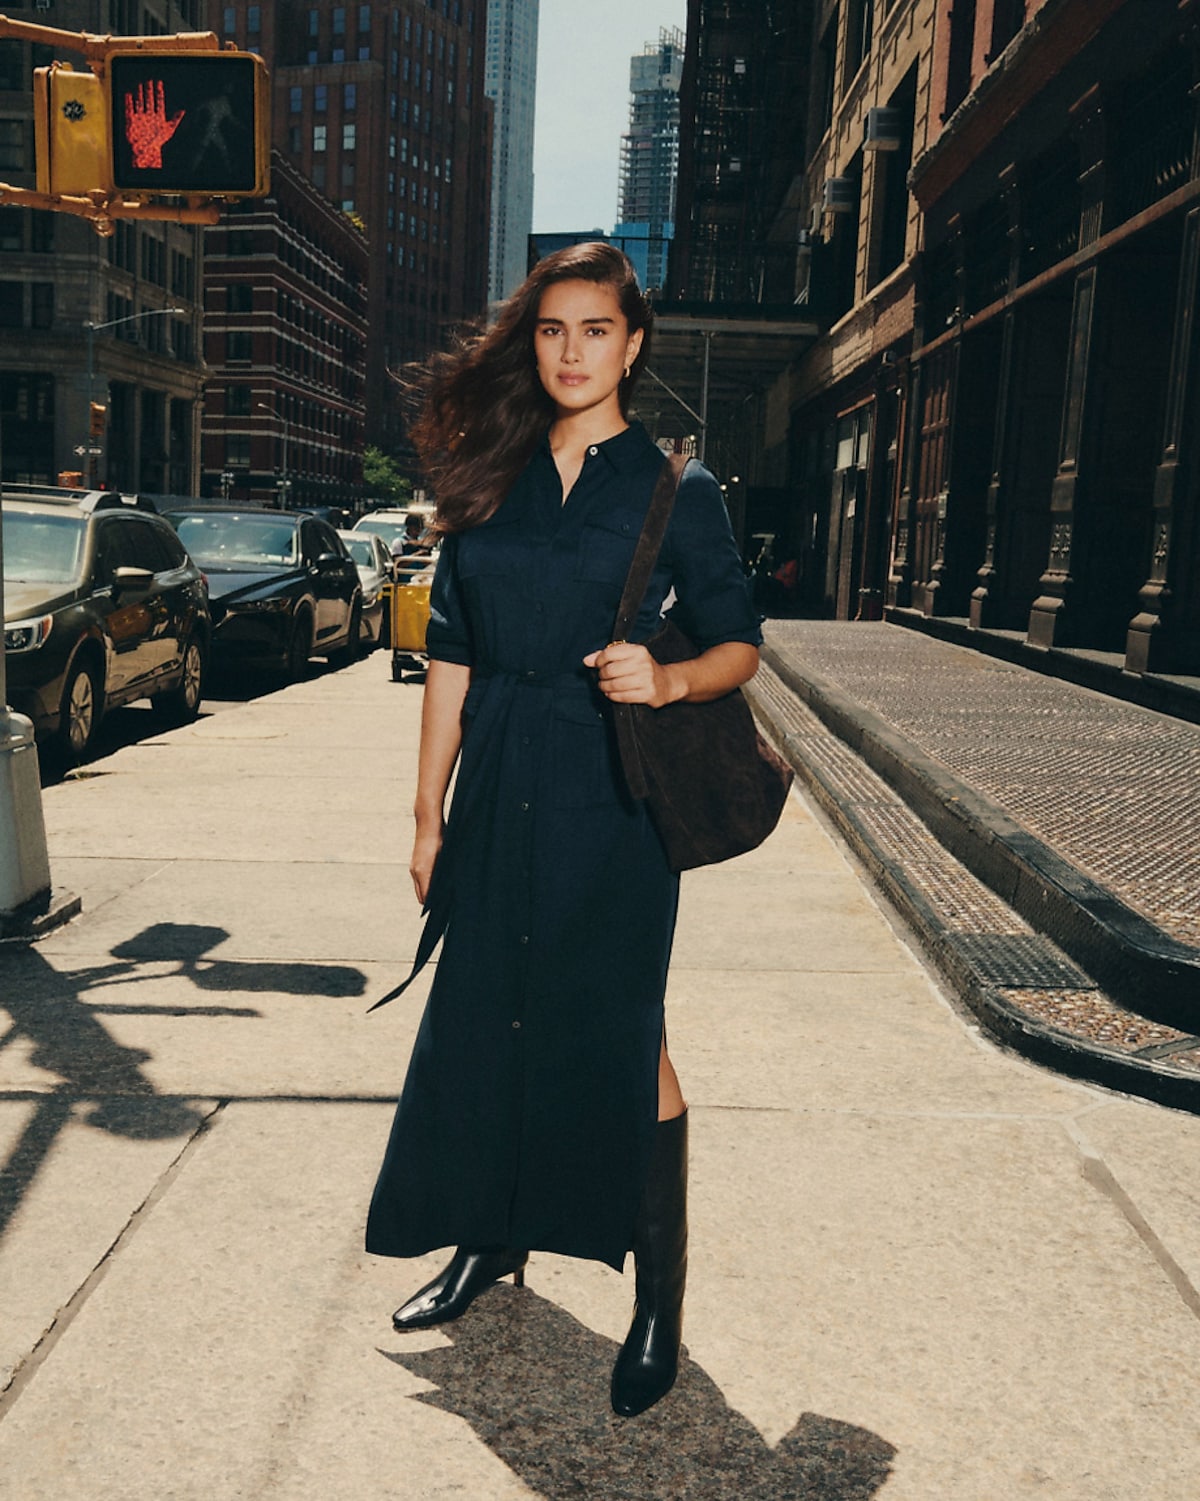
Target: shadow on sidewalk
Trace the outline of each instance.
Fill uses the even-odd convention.
[[[772,1449],[748,1420],[729,1406],[713,1381],[693,1362],[684,1360],[675,1389],[663,1402],[635,1421],[616,1418],[609,1407],[609,1375],[619,1347],[533,1292],[504,1287],[492,1290],[461,1320],[444,1328],[453,1345],[411,1353],[380,1351],[389,1360],[438,1388],[415,1398],[466,1420],[489,1448],[536,1495],[550,1501],[602,1496],[607,1501],[645,1501],[646,1497],[710,1501],[871,1501],[888,1477],[895,1448],[871,1432],[815,1413],[803,1413],[779,1444]]]
[[[45,1091],[20,1091],[23,1099],[34,1097],[30,1116],[0,1173],[0,1237],[4,1234],[61,1131],[75,1115],[89,1126],[126,1139],[161,1140],[193,1136],[209,1112],[184,1099],[160,1095],[142,1069],[153,1055],[114,1040],[98,1018],[104,1014],[186,1017],[201,1020],[214,1017],[259,1018],[262,1014],[252,1007],[108,1003],[101,993],[110,986],[153,985],[182,975],[203,992],[267,992],[300,996],[357,996],[365,993],[366,977],[354,967],[309,963],[248,962],[205,958],[209,951],[229,936],[224,929],[203,925],[156,924],[110,950],[114,962],[58,971],[33,947],[0,955],[0,1008],[11,1020],[0,1036],[0,1049],[25,1044],[31,1063],[59,1080]],[[164,974],[163,962],[176,965]]]

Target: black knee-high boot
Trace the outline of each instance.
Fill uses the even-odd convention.
[[[651,1159],[635,1228],[633,1249],[636,1269],[636,1301],[632,1325],[613,1369],[610,1398],[616,1414],[635,1417],[661,1399],[674,1384],[678,1368],[687,1259],[687,1111],[678,1117],[657,1123]]]
[[[454,1320],[463,1314],[478,1295],[506,1275],[513,1274],[516,1285],[523,1286],[528,1251],[505,1248],[470,1249],[461,1246],[442,1273],[419,1291],[393,1314],[393,1327],[400,1332],[424,1329]]]

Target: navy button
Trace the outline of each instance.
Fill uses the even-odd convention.
[[[595,446],[590,446],[587,453],[591,456],[595,456],[598,452],[598,448]]]
[[[520,941],[522,945],[526,945],[530,942],[530,938],[528,934],[524,934],[520,936]]]
[[[514,1020],[512,1023],[512,1028],[515,1030],[520,1030],[522,1023],[518,1020]]]
[[[530,805],[528,802],[522,802],[520,805],[521,812],[525,812],[529,811]]]
[[[521,742],[523,746],[529,746],[531,743],[531,737],[527,736],[523,736]]]

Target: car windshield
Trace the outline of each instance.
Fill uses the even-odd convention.
[[[373,544],[369,537],[356,537],[346,534],[343,539],[352,558],[356,564],[368,567],[377,566],[377,560]]]
[[[216,569],[224,567],[294,565],[298,561],[296,528],[293,522],[287,520],[227,513],[213,514],[180,514],[169,517],[185,547],[198,564]]]
[[[81,577],[86,529],[86,519],[76,514],[57,514],[47,511],[21,510],[5,507],[3,514],[4,579],[11,582],[65,584],[76,582]]]
[[[406,530],[406,519],[402,517],[397,519],[386,519],[371,517],[370,531],[380,536],[388,546],[398,537],[404,538]]]

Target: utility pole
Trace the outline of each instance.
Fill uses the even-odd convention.
[[[64,893],[53,899],[40,789],[40,773],[32,721],[8,708],[5,636],[0,630],[0,941],[27,941],[79,911],[79,900]],[[5,614],[4,586],[3,527],[0,519],[0,626]]]
[[[289,501],[291,482],[288,476],[288,452],[289,426],[287,416],[266,402],[258,402],[257,407],[275,417],[282,424],[281,470],[277,488],[281,509],[285,510],[289,509]]]
[[[87,334],[87,391],[89,414],[95,409],[94,377],[95,373],[94,346],[96,333],[146,318],[171,315],[184,317],[189,310],[181,307],[169,307],[160,309],[149,309],[120,318],[98,323],[89,320],[84,322],[83,327]],[[96,472],[92,451],[92,440],[89,434],[86,451],[89,457],[88,469],[89,481],[94,485],[96,478]],[[107,408],[107,390],[105,404]]]

